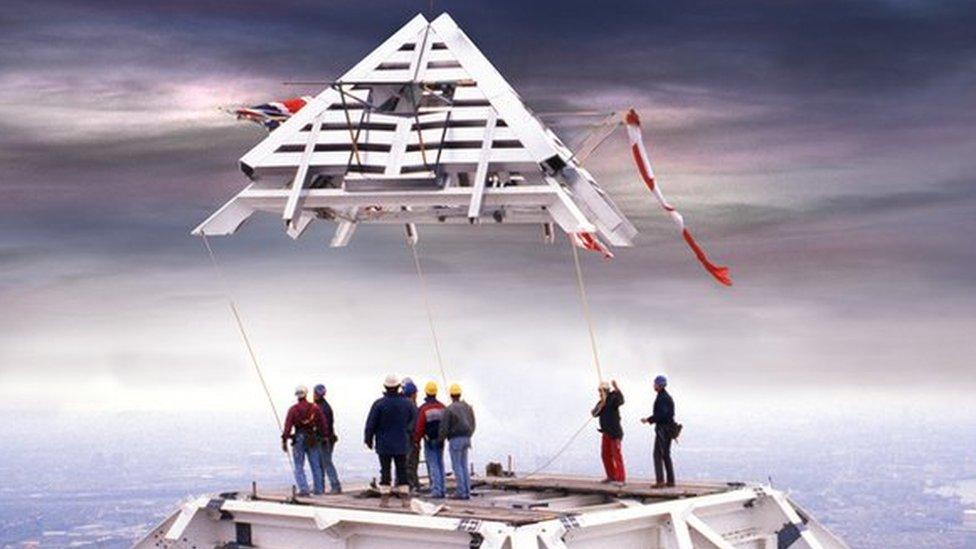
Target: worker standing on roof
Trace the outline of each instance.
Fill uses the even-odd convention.
[[[299,385],[295,390],[296,403],[289,408],[282,435],[282,451],[288,452],[287,440],[292,437],[292,454],[294,465],[294,474],[299,496],[309,496],[309,488],[304,469],[304,463],[307,456],[313,477],[313,490],[315,494],[322,494],[324,490],[324,482],[320,451],[320,441],[331,434],[321,409],[307,400],[307,387]]]
[[[606,476],[603,482],[608,483],[613,482],[623,484],[626,477],[621,446],[623,435],[619,409],[624,403],[624,397],[615,380],[609,383],[601,382],[598,388],[599,400],[592,410],[592,416],[599,418],[599,430],[602,434],[601,454]]]
[[[399,393],[400,381],[396,375],[391,374],[384,380],[384,395],[373,403],[366,422],[364,439],[367,447],[376,451],[380,464],[380,491],[385,503],[390,495],[400,496],[400,487],[408,485],[406,473],[406,458],[411,444],[409,430],[414,414],[413,405]],[[391,491],[391,463],[395,468],[395,484]]]
[[[419,411],[415,429],[413,435],[414,444],[418,445],[423,441],[425,458],[430,486],[430,497],[435,498],[443,498],[445,494],[445,476],[443,458],[444,443],[439,438],[439,429],[445,407],[436,397],[438,390],[437,382],[429,381],[425,387],[425,400]]]
[[[418,491],[420,487],[418,472],[419,462],[420,448],[418,443],[414,441],[413,435],[418,417],[417,397],[418,389],[414,382],[409,377],[405,377],[402,386],[402,391],[407,400],[411,403],[413,414],[412,422],[409,426],[410,442],[410,448],[406,460],[406,468],[407,480],[410,487],[414,492]]]
[[[675,478],[670,451],[675,432],[675,424],[674,420],[675,408],[673,400],[666,388],[668,382],[666,376],[658,375],[654,380],[654,389],[657,394],[653,407],[653,414],[641,421],[655,426],[655,438],[653,454],[656,479],[655,488],[675,485]]]
[[[341,494],[341,486],[336,469],[333,462],[333,455],[334,445],[338,441],[334,426],[334,413],[332,408],[326,399],[326,388],[323,384],[319,384],[314,387],[314,402],[321,410],[325,419],[327,428],[328,436],[323,437],[320,450],[321,464],[323,471],[329,482],[330,486],[330,492],[334,494]]]
[[[444,411],[439,428],[438,439],[442,442],[447,441],[456,484],[456,489],[452,499],[466,500],[470,498],[471,485],[470,472],[468,466],[468,456],[472,437],[476,427],[475,416],[473,410],[469,404],[461,400],[461,387],[457,383],[450,385],[449,392],[452,402]]]

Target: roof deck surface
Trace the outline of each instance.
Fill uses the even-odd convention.
[[[651,482],[640,480],[620,485],[604,483],[595,478],[575,476],[551,476],[513,477],[483,477],[472,480],[472,496],[469,500],[435,499],[428,497],[423,491],[412,498],[439,508],[431,516],[473,519],[502,522],[515,526],[556,519],[564,516],[604,510],[623,508],[634,501],[644,504],[717,494],[744,487],[742,483],[705,481],[680,483],[674,487],[654,488]],[[409,498],[391,498],[385,507],[379,492],[371,486],[361,485],[335,495],[294,496],[291,488],[283,489],[255,487],[246,498],[253,500],[375,512],[417,514],[411,507]]]

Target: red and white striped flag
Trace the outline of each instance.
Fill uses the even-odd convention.
[[[728,267],[713,264],[707,257],[704,251],[686,227],[682,216],[676,209],[667,202],[655,180],[654,175],[642,137],[639,117],[633,108],[626,113],[625,121],[633,157],[639,173],[645,184],[656,198],[661,206],[678,226],[684,239],[704,268],[720,283],[727,286],[733,285]]]
[[[591,233],[585,232],[578,232],[570,235],[572,241],[575,246],[587,250],[601,253],[605,259],[612,259],[614,256],[607,246],[600,241],[599,238]]]

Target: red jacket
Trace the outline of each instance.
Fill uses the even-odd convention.
[[[424,404],[419,408],[418,417],[413,435],[414,444],[418,444],[427,435],[432,439],[438,438],[438,430],[445,406],[433,397],[427,397]]]
[[[282,437],[283,440],[290,438],[292,434],[293,427],[296,432],[300,430],[309,431],[315,431],[321,435],[324,439],[328,439],[331,435],[324,415],[320,407],[306,400],[301,400],[290,407],[287,414]]]

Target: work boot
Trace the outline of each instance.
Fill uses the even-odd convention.
[[[660,489],[666,487],[666,484],[663,482],[656,482],[650,486],[653,489]]]
[[[384,485],[380,485],[379,488],[381,501],[379,506],[385,508],[389,506],[390,490],[389,486]]]

